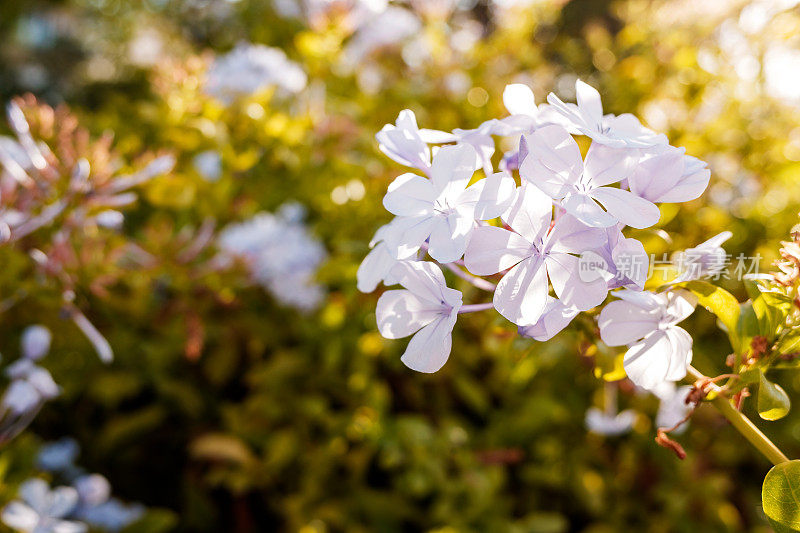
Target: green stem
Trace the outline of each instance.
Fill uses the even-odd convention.
[[[790,461],[775,444],[754,425],[752,421],[731,405],[730,401],[724,396],[720,394],[715,397],[711,402],[718,411],[754,446],[770,461],[775,465]],[[688,366],[687,374],[695,381],[709,379],[692,366]],[[719,392],[720,388],[713,383],[708,387],[715,392]]]

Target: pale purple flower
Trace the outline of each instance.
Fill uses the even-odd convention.
[[[607,228],[607,241],[603,247],[595,250],[602,259],[607,270],[609,281],[609,289],[620,288],[624,287],[636,290],[643,290],[649,270],[649,257],[640,241],[633,238],[626,238],[622,232],[620,227],[616,225]]]
[[[66,437],[56,441],[45,444],[41,447],[37,456],[37,465],[42,469],[49,472],[62,472],[69,471],[75,468],[74,463],[79,454],[79,446],[76,440],[70,437]]]
[[[518,328],[518,333],[524,337],[528,337],[541,342],[549,340],[564,329],[581,311],[576,307],[566,305],[560,300],[547,295],[547,300],[542,315],[535,324]]]
[[[10,365],[6,370],[7,376],[13,380],[4,393],[0,402],[0,406],[15,415],[21,415],[32,411],[48,400],[57,397],[60,391],[58,386],[54,381],[50,373],[46,369],[34,364],[31,359],[23,358]]]
[[[728,265],[728,254],[721,245],[733,236],[730,231],[724,231],[697,246],[678,253],[673,259],[679,270],[679,276],[673,281],[680,282],[694,280],[718,275]]]
[[[397,6],[389,6],[388,8],[361,22],[356,32],[344,48],[342,55],[345,67],[351,69],[355,67],[366,57],[374,51],[382,48],[392,46],[408,38],[418,34],[421,26],[421,22],[418,17],[408,10]]]
[[[469,145],[441,147],[434,158],[430,171],[431,179],[408,173],[400,176],[391,183],[382,203],[386,209],[399,217],[383,238],[399,259],[405,253],[418,250],[425,240],[429,240],[428,252],[432,258],[442,263],[448,263],[458,260],[463,255],[476,220],[488,220],[498,217],[510,202],[514,187],[513,178],[503,173],[494,174],[468,187],[476,166],[475,152]]]
[[[677,148],[667,145],[662,145],[646,149],[636,150],[639,154],[636,163],[632,168],[627,180],[627,186],[632,193],[654,203],[676,203],[689,201],[698,198],[707,188],[710,178],[710,172],[706,167],[706,163],[694,157],[685,155],[685,149]]]
[[[692,358],[692,340],[689,334],[677,324],[692,314],[697,302],[694,296],[684,291],[672,291],[665,293],[638,292],[624,289],[613,294],[621,299],[605,306],[599,317],[600,337],[609,346],[629,345],[629,349],[624,356],[623,363],[626,373],[633,383],[647,390],[651,390],[665,381],[677,381],[685,377],[687,368]]]
[[[604,115],[599,91],[578,79],[575,84],[577,104],[565,103],[552,93],[548,94],[547,101],[569,121],[571,133],[589,136],[598,143],[611,147],[624,148],[638,148],[664,144],[668,144],[668,140],[665,135],[656,133],[642,125],[640,121],[634,115],[626,113],[618,116],[611,114]]]
[[[51,490],[46,481],[37,478],[33,478],[23,482],[19,489],[19,495],[23,501],[14,500],[4,508],[0,517],[4,524],[18,531],[29,533],[85,533],[88,529],[85,523],[74,521],[64,520],[75,508],[78,502],[78,493],[73,487],[58,487]]]
[[[52,335],[49,329],[41,325],[34,325],[26,328],[23,332],[21,340],[21,349],[23,356],[33,361],[37,361],[46,355],[49,351],[52,338]]]
[[[286,93],[297,93],[306,87],[307,76],[299,65],[288,59],[284,51],[278,48],[273,48],[258,44],[240,43],[227,54],[216,58],[207,74],[204,87],[206,92],[226,103],[243,96],[247,96],[270,87],[277,87]]]
[[[618,436],[629,432],[631,429],[637,417],[637,413],[632,410],[625,410],[618,413],[608,413],[595,407],[587,409],[585,417],[585,422],[586,426],[591,432],[607,436]]]
[[[672,382],[663,382],[651,391],[660,401],[655,423],[658,428],[671,428],[684,420],[692,409],[692,405],[686,401],[689,394],[693,388],[690,384],[678,387]],[[671,432],[676,434],[680,434],[685,431],[688,426],[686,423]]]
[[[529,326],[537,323],[545,310],[548,293],[548,276],[557,295],[567,305],[574,306],[581,310],[587,310],[601,303],[607,295],[607,284],[602,278],[586,283],[579,277],[579,259],[576,255],[594,247],[603,242],[606,234],[603,230],[587,226],[570,215],[564,215],[557,219],[551,230],[553,201],[534,186],[524,185],[518,189],[514,202],[502,218],[512,231],[493,226],[483,226],[475,229],[465,255],[465,265],[474,275],[490,275],[510,269],[499,282],[495,291],[493,302],[499,313],[519,326]]]
[[[224,258],[238,257],[243,260],[250,271],[252,279],[266,289],[280,302],[303,311],[310,311],[317,307],[324,296],[323,288],[313,280],[317,270],[327,256],[325,248],[310,232],[302,220],[296,220],[295,209],[280,208],[278,214],[260,213],[249,220],[228,226],[219,234],[218,243]]]
[[[414,335],[408,345],[401,359],[406,366],[420,372],[432,373],[440,369],[448,359],[451,349],[452,331],[462,304],[461,292],[447,287],[444,277],[439,267],[430,262],[407,261],[398,263],[394,269],[393,275],[405,289],[385,291],[377,302],[376,316],[379,331],[384,338],[395,339]]]
[[[554,199],[560,200],[565,210],[589,226],[607,227],[620,223],[637,228],[646,228],[658,222],[660,215],[658,208],[651,202],[623,189],[607,186],[628,177],[634,162],[628,151],[615,149],[593,142],[584,161],[578,146],[567,130],[558,125],[550,125],[539,129],[524,138],[528,153],[520,165],[520,175]]]
[[[113,532],[122,530],[140,519],[145,513],[145,508],[140,504],[126,504],[115,498],[109,498],[109,499],[97,505],[91,506],[80,506],[75,513],[80,519],[94,527]]]
[[[407,109],[400,112],[396,120],[396,124],[387,124],[375,135],[379,145],[379,149],[391,159],[403,165],[415,168],[428,174],[431,163],[431,155],[429,146],[422,138],[413,111]]]
[[[219,152],[215,150],[207,150],[195,155],[192,161],[194,167],[197,171],[206,181],[215,182],[219,180],[222,174],[222,161]]]

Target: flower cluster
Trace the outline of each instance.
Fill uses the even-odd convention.
[[[5,374],[12,381],[3,394],[0,404],[2,411],[2,422],[0,422],[0,443],[10,440],[28,425],[45,402],[58,396],[59,388],[48,371],[36,363],[49,352],[52,335],[48,329],[40,325],[27,327],[23,333],[21,341],[22,357],[5,369]]]
[[[114,532],[122,530],[142,517],[145,510],[143,506],[138,504],[128,505],[111,496],[111,485],[103,475],[89,473],[74,463],[79,453],[79,446],[73,439],[65,438],[58,441],[46,444],[41,448],[37,460],[39,467],[47,473],[57,476],[68,484],[51,489],[45,480],[38,478],[27,479],[19,488],[19,500],[12,501],[3,509],[1,517],[4,524],[18,531],[44,533],[70,532],[79,533],[90,529]]]
[[[300,66],[288,59],[283,50],[255,44],[241,43],[226,55],[216,58],[208,72],[204,87],[206,92],[224,102],[228,103],[242,96],[246,96],[275,86],[286,93],[296,93],[306,88],[307,76]]]
[[[325,249],[319,241],[310,234],[303,221],[305,210],[300,204],[286,203],[274,214],[261,212],[249,220],[226,227],[218,236],[218,244],[225,259],[237,258],[244,261],[254,281],[261,285],[283,304],[305,311],[310,311],[318,306],[324,295],[323,290],[314,280],[317,269],[327,256]]]
[[[711,177],[705,163],[670,145],[666,137],[645,127],[632,114],[604,114],[599,92],[579,79],[576,84],[577,104],[567,103],[550,93],[545,104],[536,105],[532,90],[520,84],[508,85],[502,98],[510,116],[485,122],[474,129],[448,132],[419,128],[414,113],[406,110],[376,135],[381,150],[390,158],[417,171],[400,175],[390,184],[382,204],[396,218],[378,230],[357,276],[360,291],[373,291],[381,281],[388,285],[398,283],[405,288],[383,293],[376,308],[379,331],[388,339],[414,335],[402,360],[411,368],[426,372],[437,371],[449,357],[451,333],[457,314],[492,308],[519,327],[520,334],[541,341],[550,339],[582,312],[588,312],[605,302],[609,294],[620,299],[605,306],[599,318],[601,338],[611,346],[628,345],[623,364],[632,382],[646,389],[683,378],[692,355],[690,336],[676,324],[692,313],[697,301],[677,284],[718,269],[719,245],[728,237],[725,233],[692,250],[704,258],[693,271],[685,271],[661,294],[644,291],[647,269],[630,267],[649,263],[642,243],[622,232],[627,227],[642,229],[655,225],[661,216],[657,204],[684,202],[700,197]],[[462,305],[461,292],[448,287],[438,264],[494,295],[491,304]],[[513,138],[514,149],[496,157],[496,137]],[[591,141],[584,155],[576,136]]]

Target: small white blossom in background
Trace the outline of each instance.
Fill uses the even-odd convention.
[[[694,387],[687,385],[677,387],[673,382],[664,382],[655,387],[651,392],[660,400],[660,404],[655,423],[658,428],[671,428],[682,422],[692,410],[693,406],[687,402],[687,397]],[[671,432],[678,434],[682,433],[689,425],[684,423]]]
[[[278,48],[273,48],[258,44],[240,43],[227,54],[215,59],[207,74],[204,88],[206,93],[228,104],[238,98],[251,95],[274,86],[287,93],[298,93],[306,87],[307,76],[298,64],[288,59],[284,51]]]
[[[111,496],[111,485],[103,475],[89,473],[74,463],[80,451],[77,441],[68,437],[58,441],[46,444],[41,447],[37,459],[37,464],[41,469],[54,475],[71,485],[77,496],[75,503],[65,517],[72,520],[78,520],[87,524],[93,528],[113,532],[120,531],[141,518],[145,512],[145,507],[139,504],[126,504]]]
[[[27,327],[23,332],[21,342],[21,347],[22,355],[30,360],[37,361],[46,355],[49,351],[52,338],[52,334],[45,326],[39,325],[35,325]]]
[[[0,517],[4,524],[18,531],[29,533],[82,533],[89,530],[85,523],[65,519],[77,506],[79,498],[77,491],[71,487],[58,487],[52,490],[45,480],[34,478],[26,481],[19,487],[19,495],[22,500],[14,500],[4,508]]]
[[[50,332],[46,327],[39,325],[27,327],[23,334],[21,340],[21,347],[22,357],[7,367],[4,372],[12,380],[0,400],[0,406],[3,410],[2,430],[0,430],[2,440],[9,439],[25,427],[19,427],[21,422],[38,411],[45,402],[58,396],[60,389],[46,369],[36,364],[38,360],[45,356],[49,350],[52,336]]]
[[[253,281],[261,285],[283,304],[304,311],[310,311],[316,308],[324,296],[324,290],[314,279],[318,268],[325,260],[328,254],[322,244],[309,232],[302,219],[302,207],[298,204],[291,203],[283,205],[276,214],[260,213],[247,221],[230,225],[221,232],[218,238],[218,244],[224,258],[238,258],[244,261],[250,271]]]
[[[219,180],[222,175],[222,162],[220,154],[215,150],[207,150],[196,155],[193,159],[193,165],[202,178],[210,182],[215,182]]]
[[[638,414],[632,410],[625,410],[618,413],[608,413],[594,406],[586,411],[585,422],[588,430],[595,433],[607,436],[618,436],[630,432]]]

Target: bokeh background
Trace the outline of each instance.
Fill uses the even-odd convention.
[[[53,347],[44,362],[63,391],[46,405],[27,431],[0,449],[0,504],[15,498],[18,483],[38,472],[35,457],[42,443],[71,435],[81,445],[80,464],[109,478],[116,496],[152,509],[137,531],[460,532],[770,531],[759,508],[761,481],[770,465],[710,408],[701,407],[680,439],[689,454],[683,462],[654,443],[657,400],[637,393],[599,349],[583,346],[578,333],[565,332],[546,344],[518,338],[514,327],[495,313],[469,315],[458,322],[450,361],[435,375],[414,374],[399,361],[406,342],[382,340],[375,328],[376,294],[360,294],[354,278],[373,232],[390,218],[380,203],[389,181],[405,170],[378,152],[373,134],[405,108],[414,110],[421,127],[449,130],[505,115],[501,96],[506,83],[528,83],[541,103],[550,90],[571,101],[577,76],[600,89],[607,112],[631,112],[711,166],[712,184],[700,199],[664,212],[658,231],[637,234],[657,256],[697,244],[725,229],[734,232],[726,250],[773,260],[800,212],[800,10],[792,0],[721,1],[598,0],[411,0],[407,2],[252,0],[32,0],[0,2],[0,101],[31,92],[43,104],[66,107],[94,140],[111,135],[114,156],[126,169],[145,154],[174,154],[174,171],[144,184],[115,238],[135,241],[155,258],[144,266],[127,267],[95,249],[73,265],[77,302],[115,350],[114,363],[102,365],[85,336],[64,316],[62,300],[51,282],[33,274],[24,249],[0,247],[0,298],[16,298],[0,317],[0,348],[6,361],[15,359],[23,327],[40,322],[53,331]],[[245,269],[209,270],[207,257],[185,262],[173,253],[206,224],[221,228],[251,219],[259,211],[297,217],[324,248],[315,277],[319,294],[298,307],[250,278]],[[278,48],[307,75],[300,91],[269,88],[229,100],[210,95],[204,82],[213,63],[242,42]],[[699,310],[687,325],[695,340],[695,366],[710,375],[723,373],[730,348],[711,315]],[[621,407],[639,412],[632,431],[616,438],[587,432],[585,410],[604,405],[607,378]],[[759,426],[791,457],[800,457],[800,418],[796,414]],[[795,399],[800,391],[800,375],[786,370],[772,377]],[[723,286],[745,300],[744,288],[734,280],[722,280]]]

